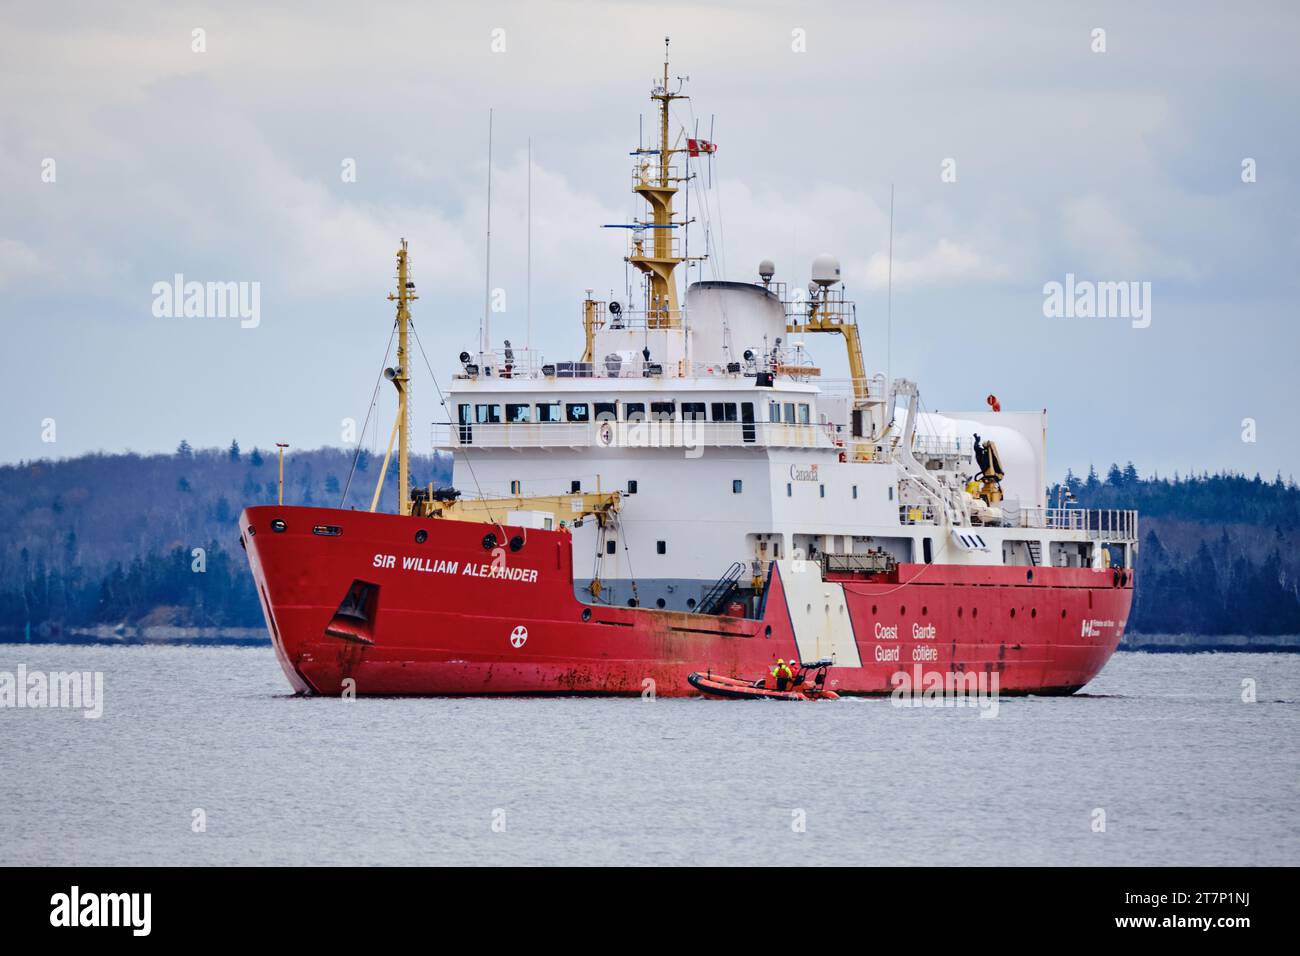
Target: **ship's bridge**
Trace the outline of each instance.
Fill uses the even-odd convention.
[[[711,376],[667,379],[603,377],[581,378],[483,378],[458,380],[446,400],[454,422],[433,425],[434,448],[486,447],[491,448],[638,448],[759,447],[840,450],[845,442],[845,425],[818,408],[819,390],[812,384],[789,381],[756,389],[755,378],[738,372]]]

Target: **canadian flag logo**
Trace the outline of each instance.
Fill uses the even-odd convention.
[[[717,145],[706,140],[700,139],[688,138],[687,142],[688,152],[691,157],[697,157],[702,154],[711,154],[717,151]]]

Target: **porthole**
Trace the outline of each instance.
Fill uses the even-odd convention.
[[[522,536],[517,535],[510,538],[510,546],[511,550],[516,552],[522,549],[524,545],[524,540]]]
[[[900,606],[900,612],[899,610],[900,617],[905,615],[906,613],[906,606],[904,605],[905,606]]]
[[[767,625],[765,629],[765,638],[770,638],[772,633],[771,625]]]
[[[1036,607],[1035,609],[1031,609],[1031,618],[1036,618],[1037,614]]]
[[[1010,616],[1013,620],[1014,619],[1016,615],[1016,610],[1017,609],[1013,608],[1010,611]]]
[[[1033,573],[1032,569],[1027,571],[1026,575],[1026,579],[1028,583],[1033,583]]]
[[[636,598],[629,598],[627,602],[627,606],[634,608],[638,606],[638,602]]]
[[[485,550],[492,550],[496,548],[498,543],[497,539],[494,533],[487,533],[482,540],[482,545]]]
[[[415,540],[417,544],[424,544],[427,540],[428,534],[426,530],[421,529],[415,533]]]
[[[688,598],[687,603],[688,609],[694,609],[697,603],[695,598]]]
[[[657,607],[661,609],[666,607],[666,600],[661,597],[656,600]]]
[[[872,615],[876,615],[878,611],[878,609],[877,605],[873,604],[871,608],[871,611]]]
[[[589,622],[591,619],[592,613],[590,608],[584,608],[581,617],[583,622]]]
[[[1065,619],[1067,615],[1067,611],[1063,608],[1060,613],[1061,619]]]
[[[285,531],[287,527],[286,523],[281,519],[274,519],[271,523],[271,527],[273,531],[279,533]]]
[[[923,617],[928,615],[928,606],[923,605],[921,613]]]

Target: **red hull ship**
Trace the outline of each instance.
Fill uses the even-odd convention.
[[[252,506],[241,515],[240,530],[278,659],[297,692],[335,695],[630,694],[686,695],[694,671],[753,680],[781,659],[832,660],[825,686],[839,694],[884,694],[941,680],[988,692],[1068,694],[1089,683],[1115,651],[1129,613],[1137,539],[1136,514],[1047,507],[1045,412],[1004,412],[991,394],[987,410],[949,416],[922,413],[915,383],[866,373],[854,304],[845,298],[837,259],[816,257],[807,291],[773,281],[775,267],[764,259],[757,282],[696,281],[680,301],[674,268],[704,258],[687,254],[690,219],[674,216],[678,189],[700,189],[697,164],[713,161],[714,143],[670,135],[669,104],[683,94],[664,76],[650,94],[660,110],[656,144],[637,146],[632,189],[648,205],[649,217],[629,223],[626,262],[642,276],[639,296],[581,303],[585,345],[581,360],[546,364],[529,348],[495,347],[486,303],[476,352],[461,351],[451,387],[438,390],[451,420],[435,427],[435,444],[453,455],[453,488],[413,488],[409,466],[410,304],[416,297],[405,240],[397,254],[396,365],[384,372],[397,391],[397,417],[369,510]],[[850,377],[839,387],[814,365],[801,336],[828,333],[844,341]],[[397,514],[376,514],[397,441]]]
[[[278,659],[294,689],[302,693],[384,695],[587,694],[680,696],[695,694],[686,679],[694,671],[764,674],[775,660],[813,656],[799,648],[779,566],[767,577],[756,618],[583,604],[574,596],[571,537],[567,532],[506,528],[528,538],[511,562],[514,580],[493,573],[480,524],[313,508],[264,506],[245,510],[240,525]],[[831,668],[826,685],[840,694],[891,694],[897,675],[920,665],[925,672],[997,674],[1001,693],[1070,694],[1094,678],[1116,649],[1131,602],[1133,581],[1127,572],[1064,568],[972,567],[906,564],[870,579],[839,575],[862,666]],[[360,602],[347,600],[359,582],[369,589]],[[328,538],[312,533],[318,526],[340,530]],[[875,636],[888,627],[899,637],[882,641]],[[413,540],[420,529],[430,533],[422,545]],[[347,627],[331,626],[343,611]],[[284,521],[283,532],[271,531],[274,521]]]

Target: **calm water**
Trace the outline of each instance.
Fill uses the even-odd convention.
[[[996,719],[981,719],[973,709],[902,709],[868,699],[806,704],[688,700],[337,700],[292,698],[269,648],[38,647],[0,646],[0,669],[104,671],[105,711],[99,721],[61,710],[0,710],[0,864],[784,863],[796,861],[865,864],[1295,864],[1300,858],[1300,655],[1117,655],[1084,697],[1003,701]],[[1257,681],[1258,703],[1241,703],[1242,679]],[[195,808],[206,811],[206,833],[190,829]],[[1106,833],[1092,832],[1095,807],[1106,811]],[[807,832],[792,832],[795,809],[804,813]],[[494,812],[506,829],[493,833]]]

